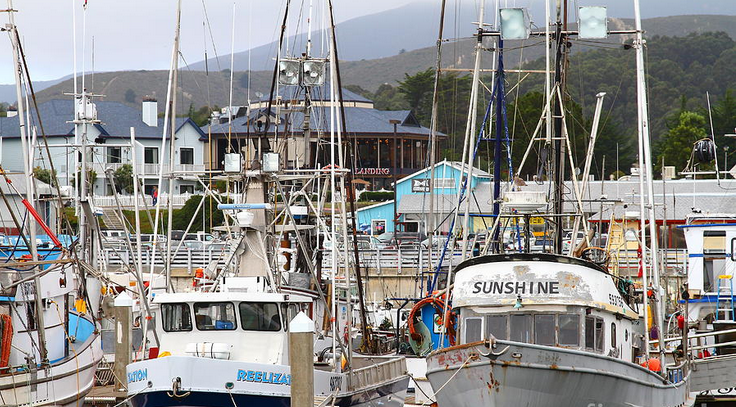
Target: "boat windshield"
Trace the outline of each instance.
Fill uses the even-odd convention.
[[[211,303],[194,303],[194,310],[197,329],[202,331],[215,330],[232,330],[236,329],[235,312],[233,303],[227,302],[213,302]]]
[[[279,308],[276,303],[240,302],[239,306],[242,329],[252,331],[281,331],[281,322],[279,314]]]
[[[191,331],[192,329],[191,316],[189,305],[185,303],[162,303],[163,329],[167,332],[178,332]]]

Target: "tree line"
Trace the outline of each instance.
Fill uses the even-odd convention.
[[[729,155],[736,150],[736,139],[722,137],[728,133],[734,133],[736,125],[736,100],[732,94],[736,83],[736,44],[726,33],[708,33],[678,37],[656,36],[648,40],[646,51],[650,130],[658,174],[662,162],[682,172],[690,160],[693,143],[711,134],[715,135],[720,168],[724,168],[724,153]],[[593,162],[594,174],[608,177],[618,169],[626,173],[637,160],[637,118],[634,50],[628,42],[619,47],[580,52],[570,57],[566,80],[566,117],[574,158],[582,166],[591,127],[596,93],[607,92]],[[508,124],[512,139],[511,152],[513,165],[518,165],[542,113],[544,101],[542,76],[529,76],[516,87],[518,75],[506,76]],[[471,76],[454,73],[442,73],[439,83],[437,129],[447,135],[444,154],[449,159],[459,159],[465,132],[471,84]],[[377,109],[412,109],[423,125],[429,127],[434,83],[434,69],[428,69],[406,77],[396,85],[384,84],[373,93],[356,86],[347,86],[352,90],[373,100]],[[489,97],[490,77],[484,77],[478,109],[481,120]],[[491,147],[481,146],[479,161],[482,169],[490,169],[493,159]],[[530,161],[523,169],[514,171],[524,178],[536,173],[541,163]],[[545,62],[541,59],[526,64],[523,68],[542,69]],[[711,103],[710,116],[706,104],[706,92],[710,93]],[[713,125],[711,130],[709,118],[712,114]],[[602,163],[605,154],[605,171]]]

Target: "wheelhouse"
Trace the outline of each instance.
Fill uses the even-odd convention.
[[[156,318],[161,322],[157,324],[161,345],[160,352],[178,356],[194,356],[209,355],[215,358],[257,362],[280,363],[288,358],[288,322],[299,312],[309,306],[311,299],[303,296],[273,293],[242,293],[220,292],[218,293],[188,293],[160,294],[155,297],[154,303],[159,305]],[[258,352],[253,352],[254,348],[263,350]],[[248,343],[247,347],[236,345]]]
[[[471,343],[492,338],[500,340],[566,348],[595,353],[628,361],[634,361],[636,350],[643,348],[642,335],[634,332],[638,326],[638,314],[627,304],[632,300],[620,292],[611,275],[593,265],[576,259],[544,254],[487,256],[459,265],[455,279],[454,309],[458,316],[458,334],[460,343]]]

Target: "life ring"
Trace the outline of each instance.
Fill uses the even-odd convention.
[[[448,313],[449,317],[446,322],[443,314],[445,311],[445,294],[438,296],[434,295],[425,298],[416,303],[411,310],[408,317],[409,335],[415,340],[421,340],[422,336],[418,332],[414,324],[414,319],[419,309],[423,308],[426,304],[431,304],[435,310],[437,315],[439,315],[438,320],[439,325],[445,326],[447,334],[448,340],[451,346],[455,346],[456,328],[456,315],[448,306]]]

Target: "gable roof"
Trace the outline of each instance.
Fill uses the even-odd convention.
[[[354,134],[366,134],[393,135],[394,129],[389,120],[398,120],[402,122],[397,127],[397,134],[402,135],[422,136],[429,137],[430,129],[419,125],[415,115],[410,110],[388,111],[377,110],[371,108],[345,107],[345,121],[347,132]],[[316,131],[329,132],[330,126],[329,116],[330,112],[330,107],[313,107],[310,116],[311,130]],[[239,117],[232,120],[232,134],[237,135],[246,135],[248,119],[255,120],[266,112],[262,109],[253,112],[248,116]],[[301,127],[304,120],[304,112],[293,112],[289,114],[290,132],[301,133]],[[230,125],[226,122],[202,127],[203,135],[211,131],[214,134],[227,134]],[[285,115],[282,115],[278,128],[278,132],[284,132],[286,127]],[[273,134],[274,126],[270,126],[268,134]],[[443,133],[437,132],[437,136],[446,137]],[[251,128],[251,134],[256,133]]]
[[[467,168],[465,168],[463,172],[463,167],[462,163],[457,161],[452,161],[444,160],[435,164],[435,169],[441,166],[447,165],[463,173],[467,173]],[[397,181],[397,184],[408,181],[416,176],[421,174],[426,173],[428,178],[430,173],[430,168],[428,167],[406,176],[401,179]],[[487,172],[474,167],[473,166],[472,175],[475,178],[486,178],[491,179],[492,175]]]
[[[142,121],[142,111],[119,102],[103,101],[95,101],[99,119],[102,123],[94,125],[100,132],[103,138],[129,138],[131,126],[135,129],[136,138],[151,138],[158,139],[162,137],[164,118],[159,118],[157,127],[149,126]],[[61,136],[74,135],[74,126],[71,122],[74,117],[74,101],[70,99],[55,99],[39,104],[39,110],[45,132],[48,137]],[[0,135],[4,138],[20,138],[19,120],[18,116],[0,118]],[[202,131],[190,118],[176,118],[176,132],[189,123],[203,137]],[[38,125],[35,109],[31,109],[31,119],[34,125]]]
[[[278,91],[276,95],[288,100],[304,100],[304,93],[303,89],[297,86],[289,86],[287,87],[281,87]],[[330,101],[329,86],[323,85],[324,86],[312,87],[311,100],[314,101]],[[343,87],[342,92],[343,102],[352,102],[373,103],[373,101],[367,98],[349,90]],[[267,102],[269,98],[269,95],[264,95],[258,100],[262,102]]]

